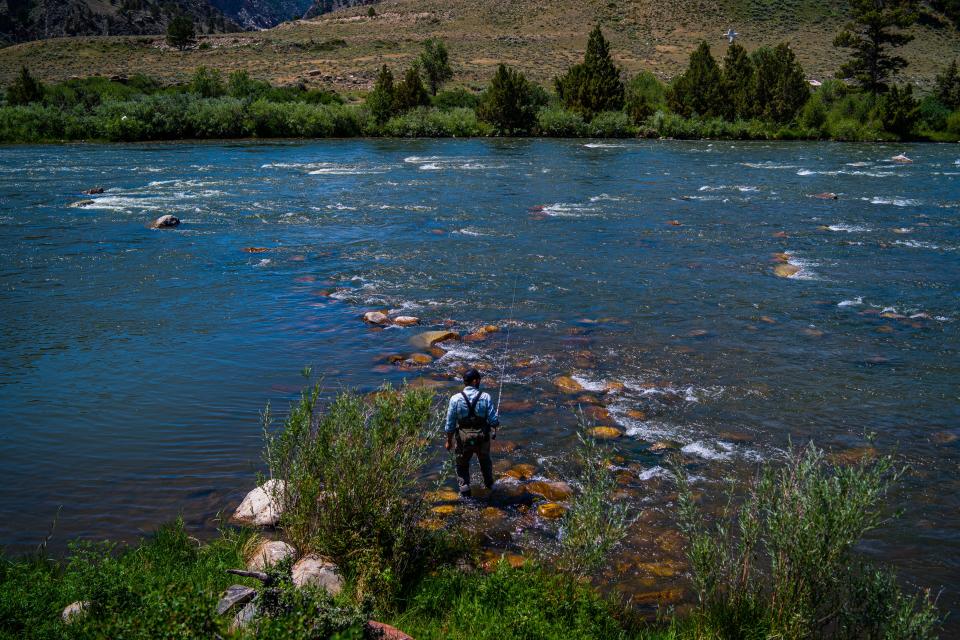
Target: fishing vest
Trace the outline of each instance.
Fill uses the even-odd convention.
[[[481,397],[482,393],[478,391],[472,402],[464,391],[460,392],[467,405],[468,411],[468,415],[464,417],[458,417],[457,422],[457,432],[460,439],[466,446],[475,446],[489,438],[489,425],[487,416],[479,416],[476,412],[477,405]]]

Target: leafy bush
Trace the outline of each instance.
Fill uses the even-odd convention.
[[[222,96],[227,92],[222,80],[222,74],[217,70],[201,66],[196,69],[191,79],[189,86],[190,92],[204,98],[214,98]]]
[[[17,106],[26,105],[42,100],[44,93],[44,89],[43,85],[32,77],[27,67],[23,66],[20,70],[19,75],[7,89],[6,94],[6,100],[9,105]]]
[[[490,135],[493,131],[491,126],[478,120],[476,113],[472,108],[455,108],[442,111],[437,109],[422,107],[391,119],[379,130],[381,135],[400,137],[474,137]]]
[[[589,135],[595,137],[620,138],[633,136],[635,131],[630,118],[627,114],[622,111],[606,111],[597,114],[590,123],[588,129]]]
[[[433,106],[442,110],[446,110],[458,108],[465,108],[474,109],[479,105],[480,97],[476,94],[462,87],[445,90],[438,93],[433,97],[432,102]]]
[[[877,108],[877,116],[885,130],[904,138],[909,137],[912,133],[918,117],[918,104],[913,95],[913,86],[908,84],[904,88],[894,85],[890,87],[887,93],[880,97]]]
[[[580,114],[561,107],[548,107],[540,110],[537,116],[537,132],[541,135],[551,137],[581,137],[587,134],[587,128]]]
[[[432,394],[424,390],[384,388],[368,399],[346,392],[339,394],[325,409],[321,409],[319,383],[303,393],[298,403],[293,405],[281,431],[272,429],[269,405],[264,414],[265,456],[272,478],[283,479],[285,488],[280,498],[284,507],[281,525],[293,545],[301,552],[311,551],[330,557],[353,579],[357,592],[389,600],[422,563],[429,560],[429,532],[417,525],[427,512],[423,500],[416,492],[416,482],[426,461],[426,448],[429,441]]]
[[[383,65],[378,73],[373,89],[366,97],[365,104],[376,124],[383,124],[393,116],[396,110],[395,103],[395,91],[393,74],[387,66]]]
[[[430,95],[425,88],[417,65],[412,65],[406,72],[402,81],[396,84],[394,91],[394,113],[402,113],[411,109],[429,105],[430,103]]]
[[[812,446],[795,453],[784,468],[765,467],[750,488],[745,503],[736,511],[729,507],[712,524],[708,524],[695,501],[681,466],[676,467],[680,493],[678,504],[681,528],[689,541],[687,554],[704,624],[720,637],[841,638],[885,638],[920,639],[933,637],[938,618],[927,594],[909,598],[901,593],[889,572],[872,567],[854,552],[863,534],[885,523],[884,501],[900,474],[889,457],[862,460],[850,466],[831,466],[823,452]]]
[[[956,110],[946,119],[946,130],[949,134],[960,136],[960,110]]]
[[[641,124],[657,111],[666,109],[666,91],[662,83],[652,73],[643,71],[629,81],[625,90],[625,100],[624,109],[634,124]]]

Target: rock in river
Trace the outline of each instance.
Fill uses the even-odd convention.
[[[86,200],[81,200],[70,204],[69,206],[73,208],[82,208],[90,205],[95,204],[95,201],[90,199],[84,199]]]
[[[299,588],[310,586],[319,587],[327,591],[332,596],[339,594],[343,586],[343,580],[336,565],[328,560],[314,554],[309,554],[293,565],[291,573],[294,585]]]
[[[378,311],[372,311],[366,312],[363,316],[363,320],[368,323],[376,325],[382,325],[387,323],[389,319],[386,313]]]
[[[560,376],[555,378],[553,382],[560,390],[566,393],[578,393],[584,390],[582,385],[571,377],[567,376]]]
[[[279,521],[282,510],[281,499],[286,486],[282,480],[271,479],[247,494],[232,516],[233,521],[242,524],[260,526],[275,526]]]
[[[104,187],[95,187],[84,190],[80,193],[87,195],[99,195],[104,193]]]
[[[173,228],[177,226],[181,223],[180,219],[172,215],[167,214],[158,218],[152,223],[151,227],[155,229],[160,229]]]
[[[790,277],[794,275],[800,271],[800,268],[794,265],[790,264],[777,264],[774,268],[774,274],[779,277],[786,278]]]
[[[621,437],[623,433],[621,430],[614,427],[606,426],[597,426],[588,430],[589,435],[599,439],[613,439]]]
[[[537,511],[541,517],[549,519],[557,519],[561,517],[566,513],[567,509],[566,507],[560,504],[552,502],[545,503],[538,506]]]
[[[450,340],[456,340],[460,338],[460,334],[454,331],[443,330],[437,331],[429,331],[416,335],[411,341],[413,345],[419,348],[427,348],[438,343]]]
[[[295,551],[293,547],[285,542],[278,540],[266,540],[257,548],[247,565],[247,570],[252,571],[264,571],[282,561],[295,555]]]
[[[541,496],[551,501],[563,501],[569,499],[572,495],[573,491],[568,483],[561,481],[537,481],[528,483],[525,487],[526,492]]]
[[[399,326],[405,327],[412,326],[419,324],[420,320],[419,318],[412,316],[398,316],[393,319],[393,323]]]

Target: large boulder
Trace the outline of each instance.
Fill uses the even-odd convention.
[[[388,315],[380,311],[371,311],[364,314],[363,319],[365,322],[376,325],[381,325],[386,324],[389,320]]]
[[[323,557],[313,554],[308,554],[292,566],[292,581],[297,588],[312,587],[318,587],[323,589],[333,596],[339,594],[343,586],[343,580],[336,565]]]
[[[779,277],[788,278],[796,274],[800,271],[800,268],[795,265],[785,263],[783,264],[777,264],[774,268],[774,274]]]
[[[421,333],[414,337],[411,342],[415,347],[423,349],[434,345],[441,342],[460,339],[460,333],[448,330],[439,330],[437,331],[429,331]]]
[[[177,227],[181,222],[179,218],[169,214],[157,218],[151,225],[152,228],[157,229],[165,229]]]
[[[415,325],[419,324],[420,320],[418,317],[402,315],[393,318],[392,322],[396,325],[403,327],[415,326]]]
[[[233,521],[240,524],[259,526],[275,526],[279,521],[282,511],[282,499],[285,488],[284,480],[271,479],[255,489],[249,492],[235,511],[232,517]]]
[[[295,551],[293,547],[285,542],[278,540],[266,540],[260,544],[247,564],[247,570],[254,571],[266,571],[266,569],[275,565],[282,561],[295,555]]]

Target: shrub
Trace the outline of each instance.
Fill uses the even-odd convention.
[[[770,637],[793,638],[821,637],[824,633],[836,638],[932,638],[938,620],[927,596],[906,597],[897,589],[890,573],[870,567],[853,550],[864,534],[886,521],[883,505],[892,485],[901,476],[890,458],[864,459],[850,466],[831,466],[823,452],[812,446],[794,453],[785,467],[778,469],[768,464],[751,485],[744,504],[737,510],[728,507],[713,524],[707,524],[693,497],[681,466],[676,467],[680,493],[678,502],[680,526],[688,541],[687,554],[700,607],[699,614],[707,626],[722,637]]]
[[[381,124],[390,119],[395,111],[395,92],[393,74],[387,66],[383,65],[378,73],[373,90],[367,95],[365,103],[375,122]]]
[[[667,92],[667,102],[671,110],[680,115],[686,117],[697,115],[703,117],[711,117],[722,114],[724,110],[723,99],[722,80],[720,70],[706,42],[702,42],[691,55],[688,68],[674,80]]]
[[[883,129],[895,134],[901,138],[908,138],[912,133],[918,117],[918,103],[913,97],[913,86],[908,84],[904,88],[894,85],[890,87],[887,93],[880,97],[877,107],[877,117],[882,124]]]
[[[814,129],[818,131],[822,131],[827,120],[828,112],[824,102],[822,93],[818,91],[814,93],[804,106],[800,113],[799,120],[803,126]]]
[[[323,410],[319,405],[320,389],[318,384],[303,393],[298,403],[292,406],[282,430],[272,430],[269,406],[264,414],[265,456],[272,477],[284,480],[282,527],[293,545],[301,552],[312,551],[332,558],[353,578],[356,592],[389,599],[428,556],[428,532],[417,525],[427,510],[415,487],[426,460],[432,394],[424,390],[384,388],[368,399],[346,392],[340,394]]]
[[[651,72],[641,72],[628,83],[625,90],[625,101],[624,108],[634,124],[640,124],[659,110],[666,109],[666,95],[664,85]]]
[[[573,66],[562,76],[556,79],[556,91],[561,101],[566,108],[577,112],[587,119],[592,118],[597,112],[621,109],[624,101],[624,87],[620,74],[610,55],[609,45],[598,24],[590,33],[583,63]]]
[[[412,65],[406,72],[402,81],[395,86],[394,93],[394,111],[400,113],[419,107],[430,105],[430,96],[424,86],[420,75],[420,71],[418,65]]]
[[[477,113],[481,120],[490,124],[497,135],[528,135],[536,121],[536,98],[530,84],[523,74],[500,64],[488,88],[483,95]]]
[[[223,96],[227,91],[223,84],[221,73],[217,70],[201,66],[196,69],[191,79],[189,87],[190,92],[204,98],[214,98]]]
[[[956,59],[954,59],[944,72],[940,74],[936,77],[935,95],[940,101],[945,106],[949,109],[956,109],[960,108],[960,70]]]
[[[15,106],[27,105],[34,102],[38,102],[43,99],[44,91],[43,85],[38,81],[33,78],[26,66],[22,66],[18,76],[11,85],[7,88],[6,96],[7,104]]]
[[[436,96],[439,88],[454,75],[449,63],[449,56],[445,45],[441,39],[427,39],[424,43],[424,49],[418,59],[419,66],[423,69],[431,95]]]
[[[949,134],[960,136],[960,109],[952,113],[946,120],[946,130]]]
[[[946,122],[951,112],[935,95],[927,95],[919,104],[917,115],[919,121],[923,126],[929,130],[938,131],[944,131],[946,128]]]
[[[187,125],[192,137],[213,139],[242,137],[250,134],[245,125],[245,111],[243,102],[235,98],[219,98],[215,99],[192,101],[185,115]]]
[[[243,70],[232,72],[228,79],[226,90],[227,94],[234,98],[248,100],[252,101],[267,94],[271,88],[268,82],[253,80],[247,71]]]
[[[433,106],[442,110],[446,110],[458,108],[463,108],[474,109],[479,105],[480,97],[476,94],[462,87],[442,91],[435,95],[432,101]]]
[[[542,108],[537,114],[537,132],[541,135],[551,137],[581,137],[587,135],[587,127],[580,114],[561,107]]]
[[[613,138],[628,137],[634,135],[635,131],[631,123],[630,117],[622,111],[606,111],[597,114],[590,123],[588,130],[590,136]]]
[[[752,112],[756,116],[777,123],[785,123],[791,121],[809,98],[810,90],[802,69],[793,52],[787,44],[781,43],[772,49],[764,47],[756,50],[751,57],[755,71],[754,102]]]
[[[443,111],[432,108],[421,107],[400,116],[396,116],[388,121],[379,131],[383,135],[398,137],[472,137],[489,135],[493,132],[491,126],[479,121],[474,110],[467,108],[456,108]]]
[[[166,40],[169,45],[176,48],[181,51],[195,43],[196,39],[194,23],[190,17],[186,15],[178,15],[172,19],[168,25],[166,33]]]

